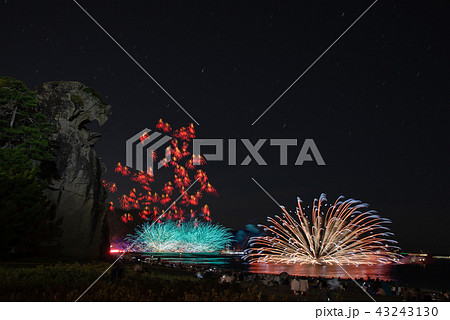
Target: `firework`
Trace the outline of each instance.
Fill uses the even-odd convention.
[[[268,218],[269,226],[261,225],[270,235],[251,238],[251,249],[247,250],[245,256],[250,262],[267,263],[327,264],[371,264],[390,263],[396,261],[398,257],[393,251],[400,248],[393,246],[397,242],[388,238],[393,235],[385,225],[391,222],[387,219],[381,218],[374,210],[365,210],[369,206],[357,200],[339,197],[333,205],[328,205],[325,194],[322,194],[319,199],[314,200],[310,219],[304,213],[302,202],[298,197],[298,207],[296,211],[297,220],[292,217],[285,208],[281,206],[283,213],[283,217]]]
[[[194,124],[173,130],[174,139],[171,140],[171,153],[166,148],[166,159],[162,159],[164,166],[174,173],[157,193],[154,186],[155,177],[152,171],[141,171],[133,172],[119,162],[115,168],[115,172],[127,177],[134,183],[132,190],[117,197],[117,206],[120,210],[115,210],[114,202],[110,204],[110,212],[120,214],[120,220],[124,223],[143,220],[152,222],[158,219],[158,223],[162,223],[167,220],[172,220],[180,223],[190,219],[194,222],[201,220],[211,222],[210,210],[202,198],[206,193],[218,196],[217,190],[210,183],[205,171],[196,168],[207,163],[201,155],[192,155],[187,151],[191,142],[195,137]],[[165,132],[172,132],[172,127],[161,119],[157,123],[156,128]],[[103,181],[103,185],[109,192],[114,193],[118,191],[118,184],[111,182]],[[198,182],[197,186],[199,190],[192,194],[185,192],[194,181]],[[143,144],[149,137],[149,133],[145,133],[140,136],[140,140]],[[167,213],[158,218],[158,211],[162,212],[168,206]],[[178,207],[169,205],[177,199],[181,199],[177,202]],[[153,150],[153,159],[156,160],[156,154]],[[170,164],[167,158],[170,154],[171,156]],[[181,164],[187,160],[185,167]]]
[[[179,224],[171,221],[167,221],[161,224],[155,223],[146,223],[140,226],[135,229],[135,234],[129,235],[126,239],[126,243],[135,244],[128,250],[134,252],[212,252],[219,251],[230,245],[232,236],[229,230],[222,226],[204,222],[187,222]]]

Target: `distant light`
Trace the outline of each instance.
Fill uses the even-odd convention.
[[[115,253],[123,253],[124,251],[125,250],[117,249],[110,249],[110,254]]]

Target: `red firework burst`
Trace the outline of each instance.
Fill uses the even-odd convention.
[[[158,222],[162,220],[173,220],[179,222],[188,220],[199,221],[210,221],[210,210],[207,204],[201,204],[204,194],[212,194],[217,195],[216,189],[210,184],[205,171],[199,169],[194,171],[197,166],[206,164],[206,160],[200,155],[193,155],[188,151],[192,140],[195,136],[195,129],[193,124],[173,131],[171,143],[170,157],[166,148],[166,158],[161,160],[165,168],[173,171],[173,178],[163,184],[160,193],[152,192],[153,184],[155,178],[151,168],[147,171],[130,172],[130,169],[119,162],[114,171],[123,176],[129,176],[130,180],[139,184],[120,196],[118,200],[121,210],[120,218],[122,222],[127,223],[137,218],[145,220],[154,220],[164,213]],[[157,129],[167,133],[172,131],[171,126],[160,118],[156,126]],[[116,183],[103,181],[105,188],[112,193],[117,191]],[[198,182],[197,190],[190,190],[191,195],[184,191],[191,185],[194,180]],[[147,132],[139,138],[142,143],[150,137]],[[118,212],[111,202],[109,208],[111,212]],[[175,199],[180,199],[177,203],[170,206]],[[184,166],[179,162],[185,157]],[[154,151],[152,159],[156,160],[156,155]]]

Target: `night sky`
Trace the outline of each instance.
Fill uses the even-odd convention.
[[[449,254],[450,193],[449,110],[449,1],[379,1],[252,127],[254,120],[370,5],[372,1],[150,1],[93,1],[78,1],[201,124],[196,128],[198,138],[249,138],[254,144],[259,138],[314,139],[327,166],[310,162],[300,166],[293,165],[301,146],[289,148],[289,165],[279,166],[279,149],[266,143],[260,152],[269,165],[229,166],[225,163],[209,162],[206,171],[220,196],[209,201],[213,220],[230,228],[242,228],[248,223],[263,223],[267,216],[279,213],[277,206],[250,178],[255,178],[277,201],[293,210],[298,195],[308,204],[323,191],[330,201],[341,195],[362,200],[394,222],[391,227],[400,246],[406,251],[426,250],[438,254]],[[73,1],[29,1],[0,0],[0,74],[21,79],[31,88],[43,82],[59,80],[79,81],[96,89],[112,107],[113,113],[105,126],[89,125],[104,135],[95,148],[108,167],[107,178],[114,180],[113,165],[125,159],[125,140],[147,127],[152,129],[160,117],[175,127],[189,124],[191,119],[143,72],[119,48]],[[248,155],[242,145],[238,150],[238,163]]]

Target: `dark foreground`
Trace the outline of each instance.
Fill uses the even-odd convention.
[[[326,279],[309,278],[309,289],[305,295],[295,294],[290,290],[291,277],[286,273],[278,276],[241,273],[203,267],[174,264],[125,262],[114,265],[79,301],[242,301],[320,301],[319,289]],[[104,263],[52,263],[37,265],[33,263],[5,263],[0,265],[0,301],[75,301],[110,264]],[[367,289],[377,301],[448,301],[448,295],[442,292],[421,290],[416,288],[404,290],[399,296],[378,294],[373,289],[373,283],[364,282]],[[339,280],[339,285],[334,288],[328,284],[328,295],[331,301],[372,301],[352,280]]]

